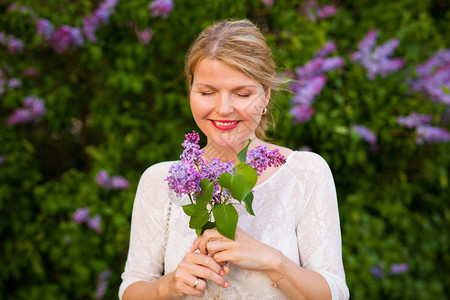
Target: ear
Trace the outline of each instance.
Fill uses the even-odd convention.
[[[266,108],[269,104],[271,95],[271,88],[267,88],[266,93],[265,102],[265,106]]]

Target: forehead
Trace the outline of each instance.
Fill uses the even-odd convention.
[[[258,81],[241,71],[236,68],[229,65],[221,61],[214,59],[205,59],[200,60],[194,71],[194,84],[217,84],[221,85],[232,84],[245,84],[261,86]]]

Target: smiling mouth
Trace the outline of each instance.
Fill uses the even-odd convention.
[[[223,121],[210,120],[215,127],[221,130],[230,130],[236,127],[240,121],[237,120]]]

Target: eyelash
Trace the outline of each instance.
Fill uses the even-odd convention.
[[[250,94],[236,94],[237,96],[242,98],[246,98],[250,97]],[[204,96],[210,96],[215,92],[202,92],[201,95]]]

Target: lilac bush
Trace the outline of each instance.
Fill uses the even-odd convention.
[[[420,145],[427,143],[429,144],[433,144],[445,142],[449,142],[450,140],[450,133],[447,129],[428,125],[421,125],[416,128],[416,135],[417,133],[416,142],[419,146]]]
[[[150,10],[153,17],[157,17],[161,16],[163,18],[167,18],[170,13],[174,7],[175,6],[173,2],[173,0],[155,0],[149,4],[149,10]]]
[[[42,115],[45,114],[46,110],[43,100],[37,97],[31,96],[26,96],[23,101],[23,108],[19,108],[14,111],[7,120],[6,123],[8,125],[13,125],[17,124],[26,123],[39,120]]]
[[[296,68],[296,75],[297,82],[290,87],[295,94],[291,100],[291,114],[293,115],[295,124],[302,122],[308,122],[314,113],[314,109],[311,105],[315,102],[315,97],[320,94],[326,82],[326,78],[324,74],[329,71],[342,68],[345,62],[342,57],[337,57],[325,58],[325,56],[336,50],[336,45],[329,40],[324,47],[318,51],[315,58],[300,67]]]
[[[406,116],[399,116],[397,119],[397,123],[404,126],[408,128],[414,128],[418,126],[425,125],[430,123],[432,119],[432,116],[428,114],[419,114],[413,111],[410,115]]]
[[[360,42],[358,45],[358,50],[352,54],[352,60],[360,64],[366,69],[368,78],[373,80],[377,74],[384,78],[389,73],[395,72],[402,68],[405,64],[405,60],[400,58],[388,58],[392,55],[399,44],[398,40],[394,39],[388,41],[382,45],[375,47],[378,34],[376,30],[372,28]]]

